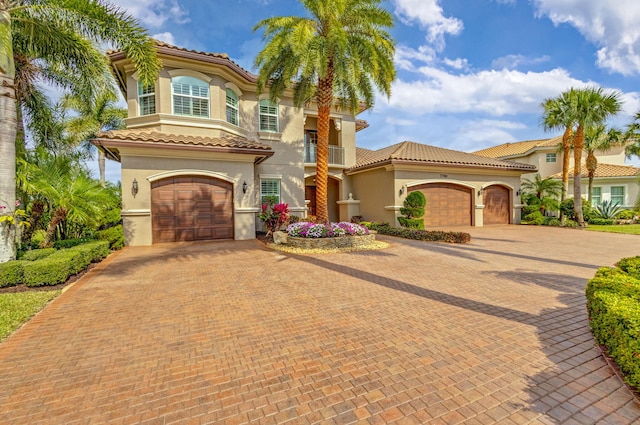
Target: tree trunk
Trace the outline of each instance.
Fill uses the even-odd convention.
[[[562,162],[563,160],[562,169],[562,182],[563,186],[561,196],[561,203],[565,200],[568,193],[569,185],[569,176],[570,160],[571,148],[573,136],[572,127],[566,127],[562,140],[562,145],[563,155]],[[561,208],[560,213],[560,220],[564,225],[565,218]]]
[[[63,221],[66,217],[68,213],[67,209],[62,207],[58,207],[55,211],[47,229],[45,237],[41,244],[41,248],[47,248],[52,246],[52,242],[54,238],[56,229],[59,223]]]
[[[574,140],[574,172],[573,176],[574,180],[574,215],[579,225],[584,227],[584,218],[582,212],[581,183],[581,161],[584,144],[584,129],[582,125],[579,125]]]
[[[98,149],[98,160],[99,174],[100,182],[104,187],[105,181],[105,156],[104,152],[100,149]]]
[[[0,15],[0,205],[4,206],[6,210],[13,211],[15,207],[16,165],[15,145],[16,137],[16,102],[14,82],[15,71],[13,59],[10,16],[7,10],[1,10]],[[15,241],[12,232],[0,232],[0,264],[15,259],[16,255]]]
[[[330,119],[330,113],[333,96],[333,63],[330,61],[327,72],[327,76],[319,80],[318,95],[318,129],[317,152],[316,179],[316,213],[317,221],[321,223],[329,222],[328,211],[328,154]]]
[[[588,200],[590,205],[592,205],[592,196],[593,182],[598,163],[593,151],[588,151],[586,162],[586,166],[588,171]]]

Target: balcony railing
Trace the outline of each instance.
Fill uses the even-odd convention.
[[[328,157],[328,161],[329,165],[344,165],[344,148],[339,146],[329,145]],[[305,143],[304,158],[304,163],[317,163],[317,146],[315,143],[306,141]]]

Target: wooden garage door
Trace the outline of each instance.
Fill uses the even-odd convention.
[[[499,224],[509,224],[510,220],[509,195],[509,191],[506,187],[495,185],[483,188],[483,204],[484,202],[483,219],[484,225]]]
[[[152,183],[151,200],[153,243],[222,239],[233,239],[233,189],[231,183],[205,176],[180,176],[160,180]]]
[[[472,224],[472,194],[471,189],[454,184],[442,183],[435,183],[416,186],[411,190],[419,190],[425,195],[426,203],[424,221],[426,227],[459,226],[468,226]]]

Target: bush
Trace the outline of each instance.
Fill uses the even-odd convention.
[[[423,193],[419,191],[413,191],[408,194],[403,203],[404,206],[400,208],[400,213],[405,217],[398,217],[398,221],[401,226],[412,229],[424,229],[424,222],[422,218],[425,212],[426,199]]]
[[[58,250],[63,249],[71,248],[79,245],[84,244],[90,241],[91,240],[83,238],[79,238],[77,239],[72,239],[60,240],[53,242],[53,247]]]
[[[594,225],[610,225],[614,224],[615,220],[613,219],[603,218],[593,217],[589,219],[589,224]]]
[[[109,243],[109,248],[112,250],[118,250],[123,248],[125,241],[124,242],[123,225],[118,225],[113,227],[103,230],[97,232],[96,235],[97,239],[102,240],[107,240]]]
[[[622,220],[630,220],[634,219],[637,214],[635,211],[627,209],[628,210],[623,210],[619,212],[616,218]]]
[[[540,212],[540,208],[539,204],[537,205],[525,205],[522,209],[522,217],[524,217],[536,212]]]
[[[540,211],[536,211],[527,215],[523,218],[523,222],[527,224],[538,225],[543,225],[545,221],[545,218]]]
[[[29,246],[33,249],[37,249],[41,246],[40,245],[44,240],[46,235],[46,231],[42,230],[36,230],[31,237],[30,243]]]
[[[587,303],[591,329],[597,342],[605,346],[610,356],[615,360],[628,383],[636,387],[640,387],[640,363],[637,359],[640,355],[640,340],[638,333],[640,326],[640,257],[622,259],[617,263],[618,268],[601,268],[589,282],[586,289]]]
[[[560,210],[564,216],[570,219],[575,220],[574,211],[574,198],[568,198],[563,201],[560,205]],[[589,220],[593,215],[593,211],[590,204],[586,199],[582,198],[582,207],[583,217],[585,221],[589,221]]]
[[[43,249],[37,249],[26,251],[20,255],[19,259],[26,261],[35,261],[48,256],[56,252],[56,248],[47,248]]]
[[[560,226],[562,225],[560,220],[558,218],[554,217],[544,217],[544,221],[543,224],[549,226]]]
[[[416,218],[398,217],[398,221],[401,226],[406,228],[413,229],[424,229],[424,220],[421,218]]]
[[[382,234],[416,240],[427,241],[433,241],[453,243],[468,243],[471,239],[470,234],[462,232],[427,231],[423,230],[403,228],[395,228],[388,225],[377,225],[375,230]]]
[[[4,263],[0,264],[0,288],[12,286],[22,283],[23,279],[23,273],[24,261],[16,260],[18,261],[11,261]]]

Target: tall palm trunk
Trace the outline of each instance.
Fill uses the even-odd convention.
[[[0,10],[0,17],[0,205],[5,207],[5,210],[11,210],[15,207],[16,171],[15,141],[16,137],[16,99],[14,83],[15,71],[13,59],[10,16],[7,10]],[[16,250],[14,238],[14,233],[8,225],[4,229],[0,229],[0,264],[16,258]],[[0,2],[0,5],[5,6],[4,2]]]
[[[572,141],[573,133],[571,127],[566,127],[562,140],[563,159],[562,170],[562,183],[563,187],[561,195],[561,203],[565,200],[568,193],[569,185],[569,178],[570,158]],[[561,208],[560,213],[560,219],[563,224],[565,220],[564,215]]]
[[[330,113],[333,94],[333,63],[329,60],[327,75],[318,82],[318,130],[317,153],[316,178],[316,214],[318,222],[325,223],[329,221],[328,212],[328,157],[329,143]]]
[[[592,205],[592,195],[593,183],[596,169],[598,164],[596,156],[594,155],[594,151],[590,150],[589,149],[586,161],[586,165],[588,172],[588,200],[590,205]]]
[[[579,225],[584,227],[584,218],[582,212],[581,183],[581,161],[584,144],[584,127],[580,124],[577,129],[575,138],[574,139],[574,176],[573,174],[574,182],[574,215]]]
[[[68,209],[62,207],[58,207],[55,211],[51,220],[48,226],[44,240],[41,243],[41,247],[44,248],[51,247],[55,234],[56,229],[59,223],[66,219],[68,213]]]
[[[98,160],[99,174],[100,182],[103,186],[105,183],[105,155],[103,151],[99,149],[98,150]]]

